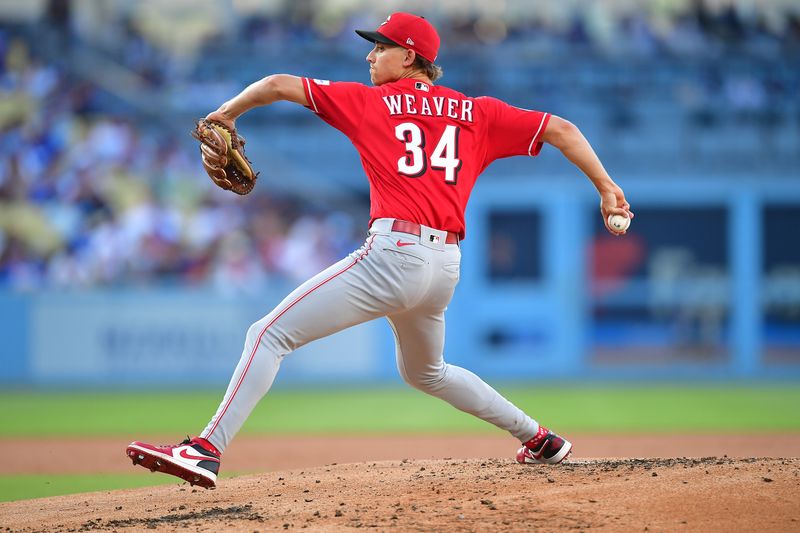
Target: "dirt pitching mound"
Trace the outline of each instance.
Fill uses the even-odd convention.
[[[223,479],[217,489],[208,491],[181,484],[152,488],[73,495],[0,504],[0,525],[13,531],[136,531],[140,530],[263,531],[302,529],[309,531],[337,531],[366,528],[383,531],[516,531],[573,529],[726,531],[737,530],[783,531],[800,529],[800,459],[737,459],[712,457],[699,459],[672,459],[570,460],[559,466],[521,466],[507,459],[410,460],[344,464]]]

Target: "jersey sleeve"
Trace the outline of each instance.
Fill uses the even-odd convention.
[[[364,115],[364,109],[366,97],[369,90],[365,85],[351,82],[333,82],[310,78],[302,78],[305,93],[309,103],[307,107],[325,121],[351,138],[355,137]]]
[[[524,109],[509,105],[502,101],[491,97],[483,97],[475,100],[483,107],[487,123],[487,164],[496,159],[519,155],[527,155],[532,157],[538,155],[543,145],[541,138],[551,115],[543,112]]]

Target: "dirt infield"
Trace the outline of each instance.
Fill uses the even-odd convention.
[[[0,503],[0,529],[15,531],[136,531],[140,530],[267,531],[294,529],[325,531],[365,528],[382,531],[518,531],[566,529],[727,531],[733,530],[788,531],[800,529],[800,435],[653,437],[615,437],[575,437],[576,453],[565,463],[556,467],[516,465],[512,460],[514,441],[504,437],[460,437],[258,438],[242,436],[226,455],[223,467],[235,472],[240,461],[251,471],[266,463],[281,470],[220,480],[219,488],[208,491],[177,482],[173,485]],[[73,453],[68,461],[59,453],[66,441],[27,441],[27,449],[40,458],[23,465],[22,456],[15,458],[14,467],[30,472],[33,465],[50,472],[95,464],[104,471],[134,471],[124,456],[125,441],[67,441]],[[19,451],[23,441],[0,441],[0,457],[14,457],[8,452]],[[652,458],[658,455],[704,456],[709,449],[717,449],[716,457],[668,459]],[[85,448],[91,448],[97,463],[83,461]],[[606,450],[606,459],[590,459],[588,453]],[[339,464],[313,466],[326,457]],[[113,450],[112,464],[102,465],[109,450]],[[360,455],[359,462],[349,462],[350,454]],[[647,458],[610,458],[624,454]],[[12,466],[4,461],[2,471],[7,474]],[[304,466],[286,466],[304,460]],[[37,450],[33,442],[45,443]],[[794,457],[782,459],[763,455]]]
[[[223,472],[246,473],[275,471],[347,463],[404,459],[480,458],[485,457],[512,458],[519,444],[513,438],[503,435],[403,435],[381,436],[372,435],[348,436],[254,436],[245,434],[236,438],[224,455]],[[574,444],[572,459],[599,458],[642,458],[723,456],[743,458],[750,457],[800,457],[800,434],[747,434],[725,435],[706,434],[676,435],[624,435],[616,433],[607,435],[568,435]],[[0,474],[134,472],[123,451],[134,436],[114,438],[0,439]],[[138,438],[153,443],[178,442],[175,435]]]

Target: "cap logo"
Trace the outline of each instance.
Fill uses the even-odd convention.
[[[406,44],[407,44],[411,46],[414,46],[415,44],[413,40],[409,37],[408,39],[407,37]]]

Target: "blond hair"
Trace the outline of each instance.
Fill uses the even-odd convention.
[[[413,66],[417,69],[421,70],[432,82],[439,80],[443,75],[443,69],[439,66],[426,59],[418,54],[417,53]]]

